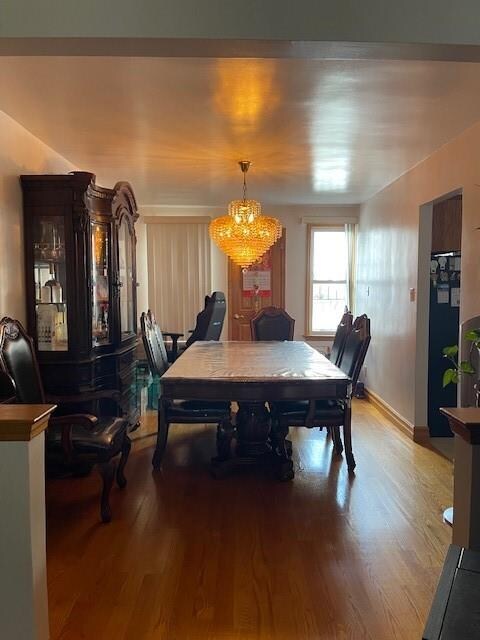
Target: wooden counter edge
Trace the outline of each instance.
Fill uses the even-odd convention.
[[[52,404],[38,404],[34,405],[18,404],[4,405],[0,405],[0,441],[4,442],[9,441],[30,441],[45,430],[47,427],[51,413],[56,409],[56,405]]]
[[[451,430],[457,435],[472,445],[476,445],[480,444],[480,408],[470,407],[463,408],[440,408],[440,412],[448,418]]]

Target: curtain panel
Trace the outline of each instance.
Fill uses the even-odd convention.
[[[348,299],[347,306],[352,313],[355,313],[355,294],[356,272],[357,237],[357,224],[347,223],[345,225],[345,229],[347,245],[347,291]]]
[[[150,305],[162,330],[183,332],[188,338],[188,331],[194,328],[196,316],[204,306],[204,297],[211,292],[211,275],[210,242],[208,231],[208,223],[204,222],[197,223],[189,221],[176,223],[147,223],[148,292]]]

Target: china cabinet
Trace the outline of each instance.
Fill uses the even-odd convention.
[[[127,414],[132,425],[137,422],[135,379],[136,367],[136,316],[135,223],[138,217],[134,194],[128,182],[119,182],[112,190],[96,186],[94,174],[84,172],[73,172],[67,175],[37,175],[21,176],[23,195],[28,332],[34,338],[44,385],[48,394],[63,395],[97,392],[96,413],[111,415],[117,406],[123,414]]]

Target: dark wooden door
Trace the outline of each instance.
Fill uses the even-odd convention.
[[[266,253],[259,262],[245,270],[243,270],[229,259],[228,295],[229,325],[229,339],[249,341],[251,337],[250,330],[250,319],[263,307],[273,306],[284,308],[285,302],[285,229],[283,229],[282,236]]]

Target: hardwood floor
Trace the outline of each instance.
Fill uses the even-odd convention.
[[[89,478],[49,481],[47,488],[48,534],[48,575],[52,640],[164,640],[311,640],[324,639],[419,640],[452,532],[442,522],[442,510],[452,502],[452,466],[445,458],[410,441],[365,401],[354,404],[353,442],[357,465],[355,477],[348,477],[345,460],[332,458],[332,445],[323,432],[291,428],[297,463],[296,479],[290,483],[278,483],[267,472],[248,470],[218,481],[208,474],[208,461],[214,451],[215,429],[201,426],[172,426],[163,472],[152,474],[153,437],[135,441],[127,469],[128,487],[112,492],[113,521],[102,526],[97,515],[99,481],[95,473]]]

